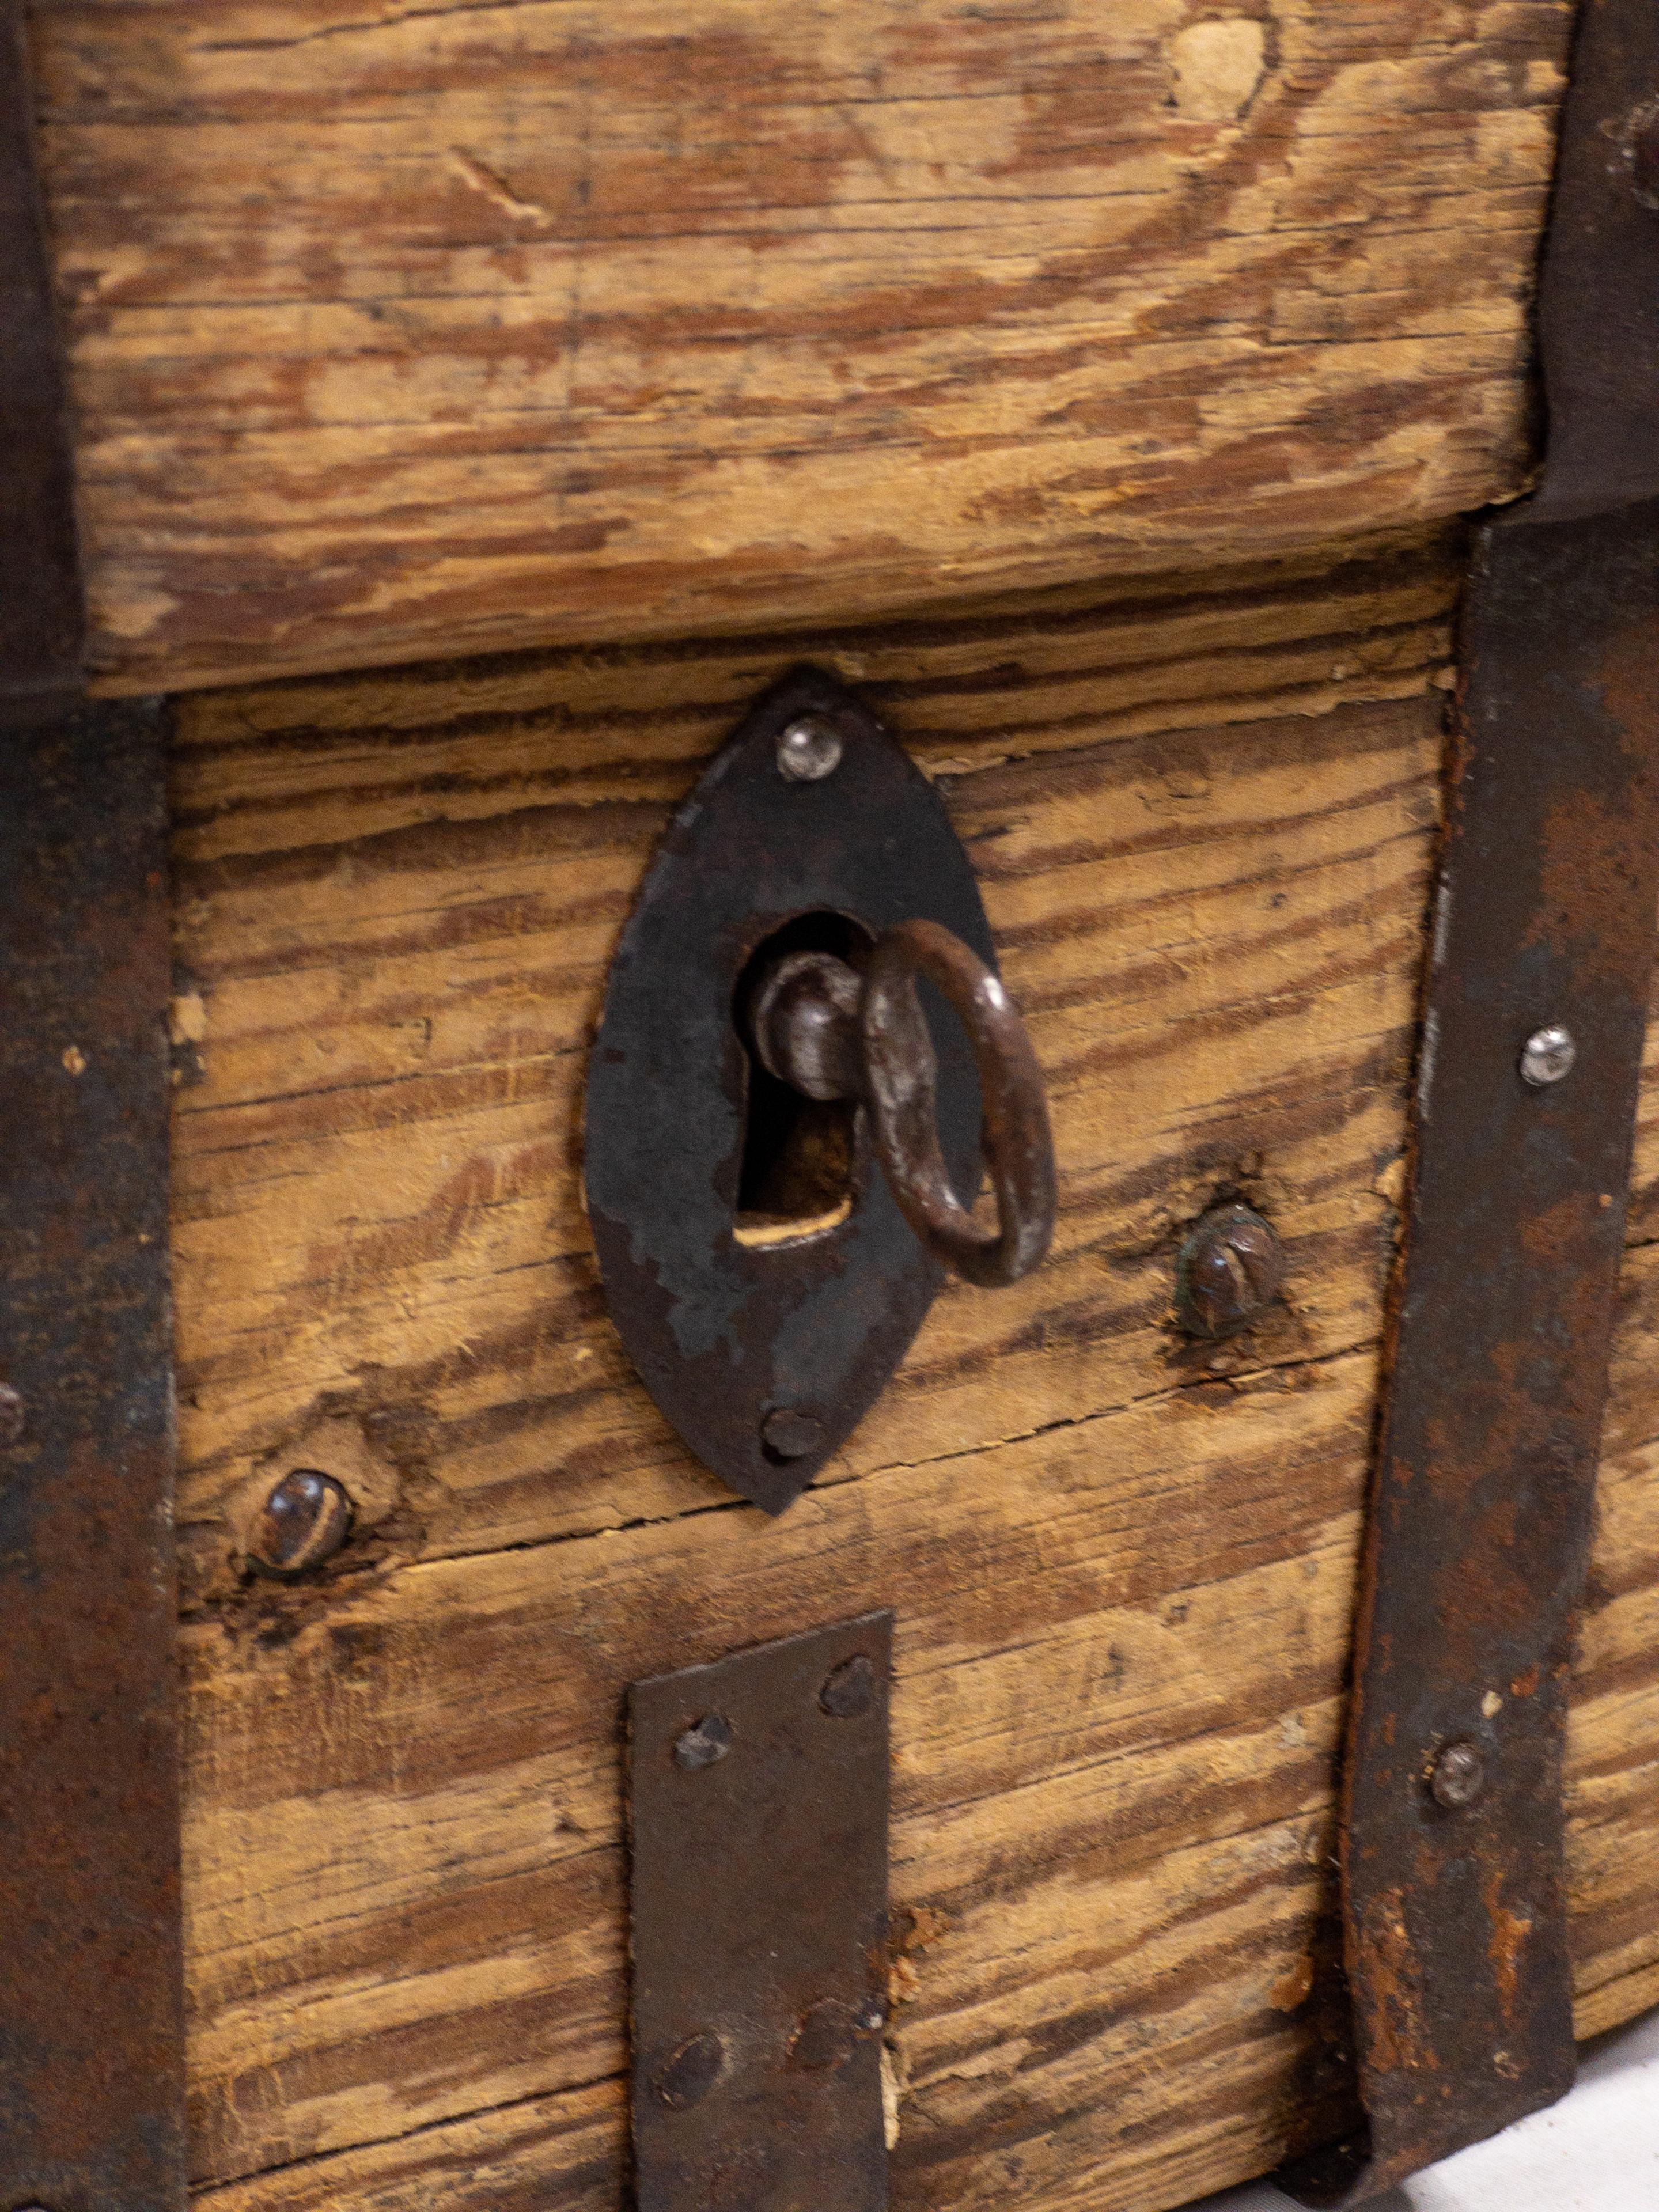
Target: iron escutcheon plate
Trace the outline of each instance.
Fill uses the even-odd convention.
[[[632,1686],[629,1754],[632,1889],[633,2121],[638,2212],[881,2212],[888,2193],[880,2063],[886,1989],[890,1613],[880,1612]]]
[[[0,2205],[73,2212],[177,2212],[185,2202],[178,1724],[172,1541],[173,1398],[167,1281],[168,939],[164,709],[153,702],[90,703],[53,725],[9,734],[0,750],[0,940],[7,1009],[0,1036],[8,1146],[0,1208],[0,1923],[5,1953],[0,2020]]]
[[[860,1112],[850,1209],[838,1224],[808,1237],[757,1245],[738,1240],[738,1205],[750,1067],[735,1001],[750,957],[785,924],[812,914],[846,916],[870,933],[918,915],[944,924],[995,969],[989,931],[969,861],[932,787],[860,701],[831,677],[808,669],[787,678],[757,705],[679,810],[649,872],[616,955],[586,1083],[586,1206],[613,1322],[657,1405],[700,1458],[733,1488],[773,1514],[784,1510],[849,1434],[902,1359],[943,1278],[902,1218],[872,1159]],[[954,1021],[928,1009],[939,1066],[939,1124],[945,1157],[958,1190],[971,1192],[978,1176],[978,1095],[971,1050]],[[805,715],[830,720],[843,742],[840,766],[819,781],[791,781],[777,766],[778,736]],[[799,1416],[811,1447],[784,1459],[763,1441],[763,1424],[777,1413]]]

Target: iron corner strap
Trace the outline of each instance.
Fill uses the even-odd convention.
[[[0,0],[0,1065],[8,1161],[0,1200],[0,2212],[179,2212],[185,2199],[175,1602],[172,1553],[173,1396],[167,1282],[168,945],[164,710],[158,701],[89,701],[82,687],[83,612],[74,523],[71,444],[34,159],[27,47],[20,0]]]
[[[1356,2205],[1565,2094],[1576,2070],[1564,1871],[1563,1753],[1572,1644],[1585,1577],[1659,895],[1659,17],[1652,0],[1585,0],[1579,15],[1538,301],[1547,460],[1537,491],[1480,531],[1462,623],[1460,709],[1421,1036],[1412,1195],[1395,1308],[1360,1592],[1341,1814],[1344,1953],[1365,2125],[1358,2136],[1279,2178],[1309,2204]]]
[[[1310,2203],[1353,2204],[1563,2094],[1574,2070],[1563,1877],[1562,1751],[1568,1663],[1585,1565],[1652,950],[1659,836],[1659,10],[1648,0],[1583,0],[1541,287],[1540,341],[1551,433],[1540,489],[1481,531],[1465,620],[1462,718],[1424,1024],[1412,1197],[1365,1556],[1343,1806],[1345,1945],[1366,2130],[1285,2178]],[[0,0],[0,836],[9,1178],[0,1214],[0,2212],[176,2212],[185,2200],[177,1725],[171,1537],[172,1397],[167,1275],[167,910],[163,708],[87,700],[64,380],[43,236],[20,0]]]

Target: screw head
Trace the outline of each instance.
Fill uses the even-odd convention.
[[[820,1421],[797,1408],[777,1408],[765,1416],[761,1426],[762,1445],[768,1456],[778,1461],[790,1461],[808,1456],[823,1447],[826,1436]]]
[[[874,1668],[866,1655],[855,1654],[833,1668],[820,1689],[818,1700],[821,1709],[829,1716],[839,1718],[859,1718],[869,1713],[875,1703],[876,1686]]]
[[[1526,1083],[1534,1087],[1546,1087],[1561,1081],[1571,1071],[1577,1058],[1577,1047],[1570,1030],[1563,1024],[1549,1024],[1536,1030],[1528,1039],[1521,1054],[1519,1070]]]
[[[1443,1746],[1435,1757],[1429,1775],[1429,1790],[1436,1802],[1447,1810],[1463,1810],[1476,1802],[1484,1790],[1486,1776],[1486,1761],[1479,1746],[1462,1739]]]
[[[338,1481],[319,1470],[301,1468],[288,1473],[271,1490],[252,1529],[247,1549],[248,1564],[265,1574],[291,1578],[318,1566],[340,1549],[349,1534],[353,1516],[351,1499]]]
[[[1278,1297],[1283,1285],[1285,1269],[1282,1249],[1273,1228],[1261,1216],[1240,1203],[1214,1207],[1200,1219],[1181,1248],[1176,1264],[1176,1310],[1181,1327],[1190,1335],[1208,1339],[1224,1338],[1251,1326]]]
[[[705,2030],[689,2038],[678,2047],[653,2077],[653,2090],[663,2103],[678,2111],[699,2104],[714,2086],[726,2067],[726,2049],[719,2034]]]
[[[705,1716],[681,1734],[674,1746],[673,1755],[676,1765],[686,1771],[697,1771],[710,1766],[726,1757],[734,1737],[729,1721],[717,1712]]]
[[[13,1446],[22,1441],[26,1425],[24,1401],[20,1393],[10,1385],[0,1384],[0,1449]]]
[[[799,717],[787,725],[776,740],[775,757],[779,773],[790,781],[812,783],[831,775],[842,761],[845,746],[840,732],[824,717],[810,714]]]

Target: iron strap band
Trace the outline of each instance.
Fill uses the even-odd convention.
[[[0,1034],[9,1158],[0,1206],[0,1914],[5,1948],[4,2004],[0,2004],[0,2206],[44,2205],[52,2212],[181,2212],[185,2199],[178,1717],[172,1538],[173,1403],[167,1278],[168,964],[165,714],[158,702],[91,702],[82,698],[82,617],[65,392],[33,158],[32,103],[21,9],[0,0],[0,962],[7,1016]]]
[[[1585,1572],[1659,890],[1659,817],[1652,774],[1659,736],[1649,672],[1659,665],[1659,501],[1632,514],[1553,522],[1520,514],[1484,533],[1467,618],[1465,698],[1425,1023],[1413,1194],[1362,1586],[1343,1819],[1345,1948],[1368,2141],[1344,2146],[1296,2174],[1293,2191],[1312,2203],[1357,2203],[1561,2095],[1574,2078],[1574,2048],[1563,1875],[1562,1751],[1573,1633]],[[1577,1059],[1564,1079],[1534,1088],[1519,1069],[1529,1036],[1556,1024],[1570,1031]]]
[[[56,323],[34,145],[35,133],[25,26],[21,0],[0,0],[0,549],[4,557],[4,588],[0,592],[0,726],[46,718],[71,702],[80,691],[84,622],[73,508],[73,459],[69,434],[66,380]]]
[[[1581,15],[1539,307],[1550,437],[1540,492],[1480,533],[1462,623],[1461,709],[1423,1025],[1410,1202],[1360,1592],[1342,1814],[1344,1946],[1365,2129],[1281,2179],[1308,2203],[1355,2204],[1563,2094],[1576,2071],[1564,1874],[1563,1751],[1572,1644],[1587,1565],[1659,892],[1659,199],[1646,190],[1644,143],[1659,90],[1659,13],[1648,0],[1589,0]]]
[[[882,2051],[887,2000],[892,1614],[882,1610],[631,1685],[628,1749],[634,2191],[636,2212],[768,2212],[810,2205],[815,2212],[885,2212],[888,2197]]]
[[[8,1016],[0,1033],[9,1163],[0,1203],[0,1376],[13,1395],[0,1468],[0,1928],[5,1931],[4,2003],[0,2005],[0,2204],[67,2212],[173,2212],[185,2203],[177,1698],[172,1537],[173,1407],[167,1279],[167,1051],[161,1018],[169,967],[163,714],[153,702],[102,702],[8,737],[0,752],[0,945]]]

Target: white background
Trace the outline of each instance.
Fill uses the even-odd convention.
[[[1659,2212],[1659,2013],[1596,2044],[1582,2059],[1577,2086],[1563,2102],[1459,2154],[1376,2202],[1368,2212]],[[1290,2199],[1263,2183],[1212,2197],[1192,2212],[1291,2212]]]

